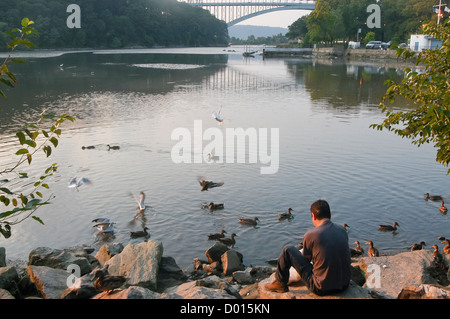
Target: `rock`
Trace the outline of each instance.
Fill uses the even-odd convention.
[[[205,254],[208,259],[210,263],[217,262],[215,261],[221,262],[221,257],[225,252],[229,250],[229,249],[226,245],[219,242],[217,242],[205,252]]]
[[[226,275],[230,275],[235,271],[237,271],[245,269],[245,267],[242,263],[242,255],[236,251],[234,250],[229,250],[222,254],[221,259],[223,269],[223,273]]]
[[[398,299],[450,299],[450,287],[444,287],[437,285],[423,284],[418,285],[411,285],[404,288],[402,290],[398,296]]]
[[[128,244],[121,253],[114,256],[104,264],[108,267],[108,273],[111,275],[118,275],[128,277],[127,285],[134,286],[134,285],[143,287],[155,291],[157,290],[157,277],[159,272],[159,268],[163,252],[163,247],[161,242],[154,240],[149,240],[149,241],[136,244]]]
[[[255,279],[252,275],[251,272],[252,268],[248,268],[243,271],[237,271],[233,272],[233,279],[240,284],[245,285],[247,285],[255,283]]]
[[[167,297],[171,299],[179,298],[188,299],[236,299],[236,297],[230,294],[222,289],[214,288],[210,288],[203,286],[199,285],[198,281],[194,281],[192,282],[188,282],[176,287],[168,292],[167,293]]]
[[[345,291],[338,293],[326,296],[319,296],[309,291],[304,284],[298,283],[297,284],[293,283],[289,285],[289,291],[284,293],[278,293],[265,290],[265,285],[272,282],[274,279],[274,274],[268,278],[261,281],[258,285],[258,291],[260,299],[373,299],[369,290],[359,286],[352,281],[350,281],[350,285]]]
[[[416,284],[436,284],[436,281],[426,270],[432,266],[433,258],[431,252],[424,250],[418,251],[406,252],[392,256],[370,257],[365,257],[361,258],[360,265],[361,270],[365,272],[366,282],[364,286],[390,298],[397,298],[403,287]]]
[[[0,267],[5,267],[6,265],[6,249],[4,247],[0,247]]]
[[[122,290],[116,290],[109,293],[105,292],[98,294],[91,299],[162,299],[160,294],[143,287],[137,286],[131,286],[126,289]]]
[[[255,284],[248,285],[243,288],[239,291],[239,293],[243,299],[259,299],[258,283],[253,283]]]
[[[96,260],[97,259],[101,266],[102,266],[110,259],[114,256],[120,253],[124,249],[123,244],[119,243],[109,243],[111,244],[106,244],[100,247],[100,248],[95,256]]]
[[[89,260],[87,251],[79,247],[64,249],[56,249],[45,247],[38,247],[30,252],[29,256],[29,260],[28,264],[36,266],[46,266],[52,268],[67,270],[69,266],[74,264],[79,266],[81,275],[83,275],[92,271],[92,266]]]
[[[67,271],[60,269],[56,269],[45,266],[37,266],[31,265],[27,267],[27,272],[31,280],[35,285],[37,289],[44,299],[59,299],[67,287],[67,282],[70,275]]]
[[[0,270],[0,288],[3,289],[10,290],[15,287],[18,282],[19,282],[19,278],[15,267],[11,266],[6,266],[8,267],[1,267]]]
[[[158,275],[157,282],[158,291],[162,291],[169,287],[173,286],[178,285],[185,282],[187,278],[186,274],[182,270],[176,263],[174,258],[170,257],[162,257]]]
[[[94,286],[93,278],[96,270],[79,278],[77,278],[69,288],[65,289],[61,296],[61,299],[87,299],[92,297],[98,294],[97,290]]]
[[[15,298],[8,290],[0,288],[0,300],[3,299],[15,299]]]

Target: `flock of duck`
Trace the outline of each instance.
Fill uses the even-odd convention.
[[[231,234],[230,238],[225,238],[226,231],[222,229],[220,233],[213,233],[208,235],[208,240],[216,240],[229,246],[234,246],[236,242],[235,237],[238,236],[234,233]],[[439,209],[444,215],[449,210],[444,206],[444,202],[442,196],[436,195],[431,197],[429,193],[425,193],[425,200],[437,201],[441,201],[441,205]],[[395,222],[391,225],[380,224],[378,229],[379,231],[392,232],[397,231],[400,226],[398,222]],[[359,241],[355,241],[356,247],[354,248],[350,248],[351,256],[356,257],[363,256],[365,252]],[[369,245],[367,256],[372,257],[377,257],[380,255],[378,249],[374,247],[373,241],[369,240],[364,244]],[[258,217],[252,218],[240,218],[239,223],[252,226],[256,226],[259,221]],[[434,259],[437,264],[442,264],[442,256],[437,245],[433,245],[432,248],[434,249],[433,254]],[[438,239],[442,243],[447,245],[443,249],[444,254],[450,254],[450,240],[445,238],[444,236],[440,236]],[[293,209],[290,207],[286,213],[281,213],[277,216],[279,221],[292,218],[292,213]],[[212,202],[208,204],[204,204],[203,207],[211,210],[222,209],[224,208],[224,204],[216,204]],[[202,187],[202,192],[205,185],[215,185],[215,187],[223,185],[223,182],[219,183],[207,182],[203,178],[199,180]],[[419,250],[423,249],[426,244],[423,242],[412,244],[411,251]],[[343,224],[343,227],[346,231],[350,226]],[[298,247],[300,249],[303,247],[301,242]]]

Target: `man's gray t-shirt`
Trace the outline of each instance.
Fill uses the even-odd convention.
[[[348,243],[348,236],[346,230],[341,226],[335,224],[330,221],[325,221],[323,224],[309,231],[304,235],[303,242],[303,256],[313,262],[313,279],[317,288],[322,291],[342,290],[348,286],[351,278],[351,268],[350,251]]]

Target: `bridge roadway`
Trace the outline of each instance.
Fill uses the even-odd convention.
[[[314,10],[315,4],[315,0],[259,0],[255,1],[229,0],[178,0],[181,2],[185,2],[193,6],[201,7],[209,11],[218,18],[226,22],[229,27],[250,18],[270,12],[286,10]]]

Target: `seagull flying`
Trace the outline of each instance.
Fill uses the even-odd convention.
[[[76,188],[78,192],[78,187],[79,187],[84,184],[91,184],[90,180],[84,177],[77,179],[77,177],[74,177],[70,179],[68,187],[71,188]]]

